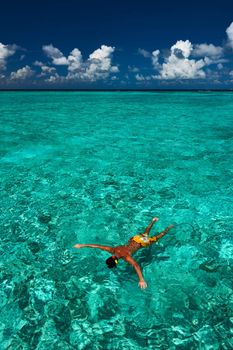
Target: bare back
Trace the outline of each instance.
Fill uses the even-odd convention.
[[[123,258],[123,259],[127,257],[127,256],[131,256],[133,254],[138,250],[141,248],[142,248],[140,244],[132,240],[132,237],[128,242],[127,244],[120,246],[115,247],[114,250],[114,254],[119,258]]]

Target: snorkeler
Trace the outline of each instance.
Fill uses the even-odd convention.
[[[74,248],[81,248],[85,247],[98,248],[107,251],[113,255],[107,259],[106,263],[110,269],[117,266],[119,259],[123,259],[134,267],[137,274],[139,278],[139,285],[141,289],[147,288],[147,284],[144,279],[141,269],[137,262],[130,256],[141,248],[148,247],[156,242],[168,232],[174,225],[170,225],[162,231],[162,232],[155,236],[149,237],[149,233],[151,229],[155,222],[159,220],[156,216],[146,228],[143,233],[136,235],[130,238],[127,244],[119,246],[114,247],[98,245],[99,244],[78,244],[74,245]]]

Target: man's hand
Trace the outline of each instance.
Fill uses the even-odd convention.
[[[81,244],[77,244],[72,247],[76,248],[81,248],[83,246]]]
[[[138,284],[138,286],[142,289],[148,288],[147,287],[147,283],[143,280],[144,281],[140,281]]]

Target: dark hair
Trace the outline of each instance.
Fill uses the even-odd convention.
[[[109,257],[106,261],[106,263],[110,269],[111,268],[116,267],[117,263],[116,264],[115,260],[119,260],[115,257]]]

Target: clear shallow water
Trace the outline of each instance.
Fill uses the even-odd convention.
[[[232,237],[233,216],[232,212],[233,174],[233,93],[220,92],[200,93],[107,92],[0,92],[0,157],[1,194],[0,289],[0,349],[117,349],[177,349],[181,350],[204,349],[232,349],[233,317],[232,271],[233,248]],[[96,243],[119,246],[145,227],[153,216],[160,216],[156,232],[171,223],[180,224],[156,245],[136,253],[135,258],[141,265],[149,288],[143,291],[137,287],[137,276],[131,267],[121,261],[114,272],[105,267],[106,252],[89,249],[72,250],[74,243]]]

